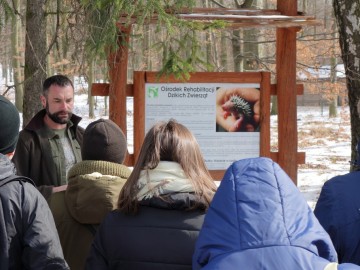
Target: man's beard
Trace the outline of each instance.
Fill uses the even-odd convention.
[[[46,113],[50,119],[54,122],[58,124],[67,124],[69,122],[72,115],[72,112],[63,111],[59,111],[51,114],[49,110],[49,107],[47,102],[46,107]],[[61,114],[65,114],[64,113],[68,114],[66,118],[58,116]]]

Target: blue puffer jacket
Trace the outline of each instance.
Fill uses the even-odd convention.
[[[196,245],[196,249],[193,258],[193,269],[224,269],[228,270],[235,269],[302,270],[323,269],[331,262],[337,262],[337,255],[328,235],[321,226],[297,188],[283,170],[271,160],[266,158],[243,159],[230,166],[225,175],[208,211]],[[360,269],[360,267],[350,264],[339,265],[338,269]]]

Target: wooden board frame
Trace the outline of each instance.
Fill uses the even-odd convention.
[[[300,30],[302,26],[321,25],[321,23],[313,18],[301,16],[304,14],[298,12],[297,1],[293,0],[276,0],[276,10],[251,10],[250,14],[248,9],[227,10],[223,9],[219,10],[197,9],[192,11],[200,14],[207,13],[228,15],[228,14],[261,15],[269,14],[291,16],[282,22],[270,20],[259,24],[258,19],[250,17],[244,20],[241,18],[235,20],[231,18],[232,22],[228,22],[229,29],[249,28],[258,27],[262,28],[271,27],[276,27],[276,33],[275,37],[276,43],[276,69],[275,78],[276,84],[272,85],[271,90],[272,95],[277,95],[278,113],[278,152],[271,152],[270,155],[272,159],[280,165],[297,186],[297,174],[298,164],[305,164],[305,152],[297,152],[298,143],[297,139],[296,95],[302,94],[304,86],[296,84],[296,32]],[[119,48],[113,52],[108,52],[109,76],[110,84],[94,85],[92,91],[95,95],[109,95],[109,118],[115,122],[126,133],[127,129],[126,106],[126,96],[134,96],[133,84],[128,84],[127,76],[128,68],[128,61],[129,47],[125,45],[129,42],[132,25],[122,24],[120,17],[117,25],[119,30],[118,35],[118,40]],[[130,154],[126,156],[125,164],[131,167],[134,163],[134,154]],[[264,150],[262,156],[267,156],[268,152]],[[148,22],[155,23],[157,18]],[[266,144],[266,142],[261,141],[261,144]]]
[[[133,162],[135,163],[139,154],[145,135],[145,84],[148,83],[256,83],[260,84],[260,156],[267,157],[271,157],[270,148],[270,97],[271,93],[270,76],[270,72],[200,72],[192,73],[190,79],[185,81],[178,80],[172,77],[159,77],[158,72],[135,71],[134,74],[133,86],[134,94],[134,155]],[[217,180],[221,180],[224,174],[225,170],[210,170],[212,177]]]

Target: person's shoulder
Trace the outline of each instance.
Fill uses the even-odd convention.
[[[119,170],[121,172],[121,176],[126,178],[127,179],[130,175],[132,171],[133,170],[129,167],[123,164],[116,164],[116,166]]]
[[[15,176],[10,179],[5,184],[3,179],[2,183],[0,182],[1,187],[0,191],[2,197],[12,197],[16,194],[24,194],[24,197],[30,198],[34,198],[39,195],[42,196],[34,185],[34,184],[31,179],[25,177]]]
[[[85,131],[85,129],[81,126],[78,125],[77,127],[77,131],[81,133],[82,135]]]
[[[28,133],[37,131],[40,129],[44,128],[45,124],[44,121],[44,117],[46,113],[45,109],[42,109],[34,116],[30,120],[27,125],[26,125],[22,131],[23,132],[25,133],[27,131]]]
[[[70,119],[74,126],[78,129],[82,129],[84,130],[80,125],[79,127],[79,123],[82,119],[83,118],[75,114],[72,114],[71,119]]]
[[[27,139],[31,138],[35,136],[35,131],[33,130],[26,129],[22,129],[19,133],[19,140],[29,140]]]
[[[67,191],[61,191],[59,192],[52,193],[50,197],[47,201],[55,219],[56,220],[60,217],[64,217],[64,213],[68,213],[65,200],[65,192]]]
[[[76,135],[77,139],[81,141],[82,143],[84,132],[85,132],[85,128],[84,128],[81,126],[77,124],[75,125],[74,125],[70,128],[73,129],[76,133]]]
[[[123,213],[117,209],[116,209],[107,213],[105,217],[102,222],[103,226],[106,227],[112,226],[115,224],[121,224],[123,225],[128,223],[129,221],[129,217],[132,217],[136,215],[128,215]],[[131,221],[131,218],[130,219]]]
[[[355,185],[359,185],[360,187],[360,181],[357,180],[360,178],[360,171],[353,171],[355,172],[350,172],[346,174],[342,175],[335,176],[324,183],[324,186],[328,186],[326,187],[333,186],[337,186]]]
[[[24,183],[28,183],[34,186],[35,186],[34,182],[33,180],[29,178],[24,176],[20,176],[13,174],[0,180],[0,186],[2,186],[16,183],[19,184]]]

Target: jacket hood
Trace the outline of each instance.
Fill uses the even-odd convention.
[[[262,249],[262,257],[259,252],[256,260],[261,260],[258,265],[265,264],[271,260],[278,261],[276,265],[281,265],[284,259],[281,255],[283,249],[290,256],[295,257],[300,253],[313,258],[319,258],[322,264],[337,261],[337,255],[328,235],[321,226],[296,186],[278,164],[267,158],[254,158],[241,160],[234,163],[229,167],[211,204],[196,245],[196,249],[193,260],[195,269],[199,269],[214,260],[218,260],[222,256],[227,256],[229,262],[236,257],[238,267],[243,262],[249,261],[249,254],[253,251]],[[300,264],[304,262],[298,262],[299,269],[314,269],[309,267],[301,268]],[[255,267],[249,269],[273,269]],[[219,269],[210,267],[208,269]]]
[[[115,163],[103,161],[83,161],[76,164],[70,169],[68,179],[69,177],[68,187],[65,193],[65,200],[69,211],[72,217],[80,223],[85,224],[100,224],[108,212],[116,208],[119,194],[131,172],[129,168],[123,165]]]

